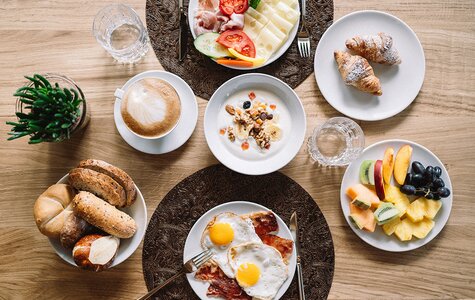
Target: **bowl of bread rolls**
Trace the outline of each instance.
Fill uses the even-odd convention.
[[[67,262],[82,269],[98,272],[115,266],[124,261],[136,251],[144,235],[147,223],[147,216],[146,207],[142,194],[132,179],[125,171],[104,161],[92,159],[87,159],[80,162],[77,167],[73,169],[55,184],[51,186],[39,196],[34,205],[34,213],[35,221],[40,232],[48,237],[53,247],[59,256]]]

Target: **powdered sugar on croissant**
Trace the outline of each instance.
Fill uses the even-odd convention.
[[[382,95],[381,85],[379,80],[374,74],[373,68],[371,67],[366,59],[360,56],[356,55],[352,55],[346,52],[339,51],[335,51],[334,56],[338,66],[341,76],[345,82],[345,84],[353,86],[362,91],[370,93],[378,96]]]
[[[394,46],[392,37],[385,33],[381,32],[376,35],[368,35],[356,36],[346,41],[346,47],[351,50],[355,53],[371,61],[378,63],[392,65],[400,64],[401,60],[400,56],[397,50]]]

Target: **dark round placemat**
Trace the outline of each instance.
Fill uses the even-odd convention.
[[[294,88],[306,79],[313,71],[313,60],[316,47],[323,33],[333,22],[333,0],[317,0],[307,1],[306,24],[311,36],[311,54],[309,58],[301,58],[298,53],[297,42],[297,37],[286,52],[278,59],[269,65],[255,70],[243,71],[230,69],[217,64],[197,51],[193,45],[193,36],[187,26],[188,47],[187,55],[181,63],[178,59],[177,48],[179,31],[178,12],[178,0],[146,0],[146,23],[152,46],[156,55],[164,69],[181,77],[191,86],[195,94],[208,100],[215,90],[223,83],[233,77],[244,73],[257,72],[269,74],[282,80]],[[185,2],[187,12],[187,5],[188,1]]]
[[[175,274],[183,264],[183,251],[187,235],[196,221],[207,211],[220,204],[233,201],[250,201],[263,205],[272,210],[281,217],[284,221],[289,222],[292,211],[297,211],[301,240],[301,251],[305,289],[307,299],[326,299],[330,290],[333,278],[335,258],[332,237],[327,223],[321,211],[313,199],[303,188],[290,178],[278,172],[261,176],[247,176],[232,171],[221,165],[216,165],[201,170],[188,177],[175,186],[163,199],[152,216],[147,229],[144,240],[142,261],[144,277],[148,290]],[[184,275],[176,281],[158,292],[155,296],[159,299],[200,299],[195,295]],[[297,275],[293,281],[286,293],[281,299],[298,299]]]

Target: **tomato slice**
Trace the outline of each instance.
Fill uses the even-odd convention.
[[[227,48],[232,48],[243,55],[254,58],[256,54],[255,46],[251,39],[241,30],[229,30],[224,32],[220,35],[216,41],[221,44]]]
[[[249,4],[248,0],[219,0],[219,9],[225,14],[229,16],[233,13],[240,14],[244,14],[247,10],[249,6]]]

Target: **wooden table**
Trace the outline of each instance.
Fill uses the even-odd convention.
[[[98,274],[79,270],[68,265],[54,253],[47,239],[38,232],[33,217],[33,204],[38,195],[61,177],[81,159],[94,158],[106,160],[128,171],[142,191],[151,215],[164,195],[179,181],[201,168],[217,163],[206,144],[203,131],[203,115],[207,102],[199,98],[199,120],[194,134],[186,144],[172,153],[156,156],[141,153],[128,146],[119,135],[113,121],[114,90],[132,76],[142,71],[162,68],[152,50],[137,67],[128,68],[115,64],[111,57],[97,44],[91,32],[93,17],[108,1],[77,0],[62,1],[2,0],[0,7],[0,162],[1,192],[0,213],[0,298],[39,298],[50,299],[111,298],[132,299],[146,292],[141,265],[141,247],[125,262],[109,271]],[[423,0],[417,1],[335,0],[335,19],[356,10],[375,9],[389,12],[401,18],[411,26],[420,39],[425,50],[427,69],[423,88],[413,105],[394,117],[380,122],[359,122],[366,135],[366,145],[385,139],[394,138],[409,139],[428,147],[443,161],[450,174],[454,191],[453,209],[447,225],[437,238],[423,248],[406,253],[389,253],[378,250],[362,242],[346,224],[339,205],[339,188],[344,169],[325,169],[311,163],[304,146],[293,161],[281,171],[303,186],[316,200],[330,225],[335,245],[336,267],[330,298],[475,298],[475,218],[471,210],[474,203],[475,139],[475,2],[471,0]],[[58,72],[74,78],[82,88],[92,108],[92,120],[85,133],[61,144],[28,145],[25,140],[6,142],[8,128],[4,124],[13,117],[15,99],[11,94],[25,81],[22,77],[36,72]],[[312,75],[295,90],[304,103],[308,121],[308,132],[328,118],[340,115],[323,98]],[[145,1],[128,0],[144,19]]]

